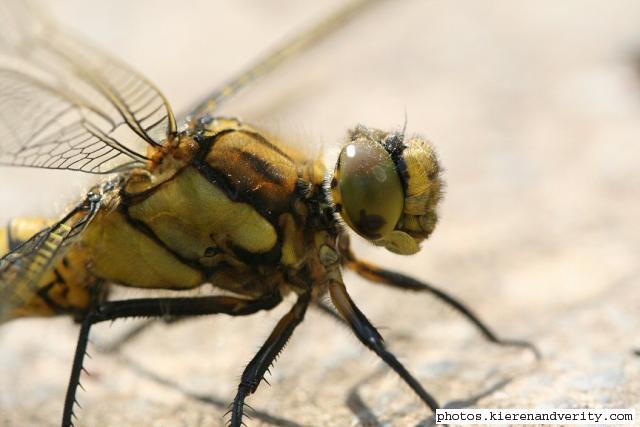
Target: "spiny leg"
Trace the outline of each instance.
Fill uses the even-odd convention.
[[[276,358],[282,350],[291,336],[295,328],[301,323],[303,319],[310,301],[310,293],[306,293],[299,296],[297,301],[291,309],[278,323],[273,331],[258,352],[246,367],[243,372],[239,386],[231,408],[231,427],[239,427],[243,424],[242,419],[244,407],[244,401],[247,396],[254,393],[263,379],[265,373],[274,362]]]
[[[106,302],[102,303],[89,312],[82,323],[77,345],[66,395],[62,421],[62,427],[69,427],[73,425],[73,409],[77,390],[83,365],[83,361],[86,351],[91,326],[100,322],[130,317],[193,316],[215,314],[226,314],[234,316],[240,316],[252,314],[258,311],[271,309],[281,302],[283,298],[278,294],[265,296],[255,300],[250,300],[226,296],[175,298],[151,298]]]
[[[340,313],[348,323],[357,337],[364,345],[375,353],[403,379],[409,386],[434,413],[439,407],[437,402],[406,369],[397,359],[392,353],[387,350],[380,334],[359,309],[348,294],[344,284],[340,281],[334,280],[330,282],[329,289],[332,301]]]
[[[112,342],[101,345],[93,344],[99,352],[108,354],[117,352],[125,345],[137,337],[152,326],[161,322],[167,325],[172,325],[183,321],[189,319],[189,317],[166,317],[160,318],[146,319],[145,321],[133,327],[121,336]],[[320,301],[316,301],[314,305],[323,313],[331,317],[343,325],[348,327],[344,319],[337,314],[326,302]]]
[[[347,262],[346,267],[354,271],[366,279],[375,283],[378,283],[405,290],[430,293],[437,298],[454,309],[475,325],[486,339],[496,345],[518,347],[525,348],[531,351],[537,359],[541,359],[541,353],[534,344],[524,340],[510,339],[505,339],[498,337],[496,333],[465,305],[454,297],[428,283],[423,282],[404,274],[382,268],[368,262],[355,259],[354,255],[349,253],[349,258]]]
[[[347,399],[347,403],[350,408],[359,419],[361,417],[360,412],[364,407],[368,421],[364,423],[368,422],[373,425],[378,425],[379,424],[373,415],[362,401],[358,395],[358,389],[361,384],[380,374],[381,371],[378,371],[364,381],[363,381],[352,388]],[[317,301],[315,305],[321,312],[338,321],[342,325],[351,328],[351,325],[332,308],[325,302],[321,301]],[[359,407],[357,413],[353,407],[355,406]],[[363,422],[362,418],[360,421]]]
[[[165,317],[161,318],[147,319],[129,330],[120,337],[111,342],[101,345],[93,344],[99,352],[108,354],[117,352],[125,345],[137,337],[152,326],[161,322],[167,325],[172,325],[183,321],[189,319],[189,317]],[[329,306],[327,302],[321,301],[316,301],[314,305],[324,314],[327,315],[337,321],[344,326],[348,327],[349,326],[340,315],[339,315]]]

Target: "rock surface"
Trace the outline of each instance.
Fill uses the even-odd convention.
[[[539,363],[527,352],[488,345],[471,325],[427,296],[401,293],[346,276],[353,298],[381,330],[391,348],[429,391],[447,406],[538,408],[543,407],[640,408],[640,358],[632,353],[640,343],[640,196],[640,26],[640,3],[632,1],[413,1],[380,3],[318,47],[234,99],[221,112],[261,124],[291,139],[335,151],[348,128],[359,122],[383,128],[401,128],[406,113],[409,133],[422,133],[435,143],[444,166],[447,186],[439,227],[417,256],[401,258],[356,241],[360,255],[430,281],[462,299],[503,336],[532,340],[545,356]],[[184,2],[119,0],[95,4],[55,1],[50,7],[61,22],[119,55],[159,85],[178,111],[185,110],[211,88],[282,38],[339,5],[338,0],[319,4],[279,0],[271,2]],[[241,319],[206,318],[169,326],[158,324],[111,356],[92,349],[77,426],[220,426],[242,369],[287,307],[272,312]],[[249,426],[389,426],[430,425],[431,415],[405,385],[334,321],[311,310],[268,378],[271,388],[264,384],[248,402],[255,410]],[[58,426],[78,328],[67,319],[15,321],[0,328],[0,426]],[[89,181],[82,175],[0,168],[0,220],[27,214],[58,215]],[[97,327],[92,339],[97,343],[109,342],[136,325],[131,321]]]

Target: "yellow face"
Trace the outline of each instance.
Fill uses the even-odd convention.
[[[431,234],[437,221],[437,205],[441,198],[442,182],[440,176],[440,168],[434,150],[423,138],[415,137],[405,140],[405,135],[358,126],[349,133],[349,142],[342,148],[331,182],[331,191],[336,210],[345,222],[357,233],[368,240],[399,254],[411,254],[419,251],[419,243]]]

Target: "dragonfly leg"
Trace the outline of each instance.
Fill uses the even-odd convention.
[[[174,325],[190,318],[186,316],[175,317],[165,316],[166,317],[148,319],[132,328],[121,336],[113,341],[99,346],[94,342],[94,346],[97,346],[97,351],[107,354],[116,353],[125,345],[134,339],[154,325],[159,323],[163,323],[167,325]],[[348,326],[342,317],[341,317],[325,302],[318,301],[314,304],[321,312],[331,317],[345,326]]]
[[[137,337],[152,326],[159,323],[163,323],[167,325],[172,325],[183,321],[189,319],[187,316],[173,317],[166,316],[162,318],[157,318],[147,319],[129,330],[120,337],[111,342],[101,345],[94,344],[99,352],[107,354],[116,353],[126,344]],[[315,306],[323,313],[331,317],[343,325],[348,327],[344,319],[337,314],[326,302],[320,301],[316,301]]]
[[[259,311],[272,309],[282,301],[282,297],[278,294],[270,294],[258,299],[250,300],[227,296],[168,298],[147,298],[105,302],[98,305],[89,312],[82,322],[67,390],[63,412],[62,427],[69,427],[73,425],[74,414],[73,409],[76,402],[76,392],[80,382],[80,376],[83,369],[83,361],[86,351],[90,329],[96,323],[130,317],[162,317],[171,316],[175,317],[217,314],[226,314],[234,316],[250,315]]]
[[[528,341],[515,339],[507,339],[501,338],[466,305],[451,295],[430,284],[423,282],[404,274],[379,267],[371,263],[356,259],[351,253],[345,266],[354,271],[364,278],[372,282],[386,285],[394,288],[419,292],[429,293],[455,310],[476,326],[485,338],[496,345],[503,346],[519,347],[528,349],[535,355],[536,359],[541,359],[541,353],[534,344]]]
[[[244,409],[244,401],[246,397],[256,391],[265,374],[269,369],[290,338],[295,328],[301,323],[303,319],[310,301],[310,294],[306,293],[299,296],[298,299],[291,309],[278,323],[259,351],[249,363],[243,372],[236,396],[235,397],[230,410],[231,414],[230,427],[239,427],[243,425],[242,420]]]
[[[347,322],[358,339],[368,348],[378,355],[388,366],[392,368],[434,413],[440,407],[437,402],[407,370],[395,356],[387,350],[382,337],[376,329],[359,309],[355,304],[347,292],[345,285],[342,281],[334,280],[330,282],[329,289],[332,301],[340,314]]]

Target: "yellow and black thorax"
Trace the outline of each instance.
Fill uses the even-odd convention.
[[[181,134],[173,144],[169,144],[149,169],[133,171],[122,184],[117,206],[99,214],[86,231],[82,241],[90,253],[92,272],[102,279],[134,287],[183,289],[194,288],[208,281],[215,286],[244,294],[261,294],[288,281],[295,281],[296,272],[312,269],[308,264],[317,240],[335,238],[337,225],[322,188],[325,170],[319,161],[307,158],[235,119],[217,118],[201,120]]]

